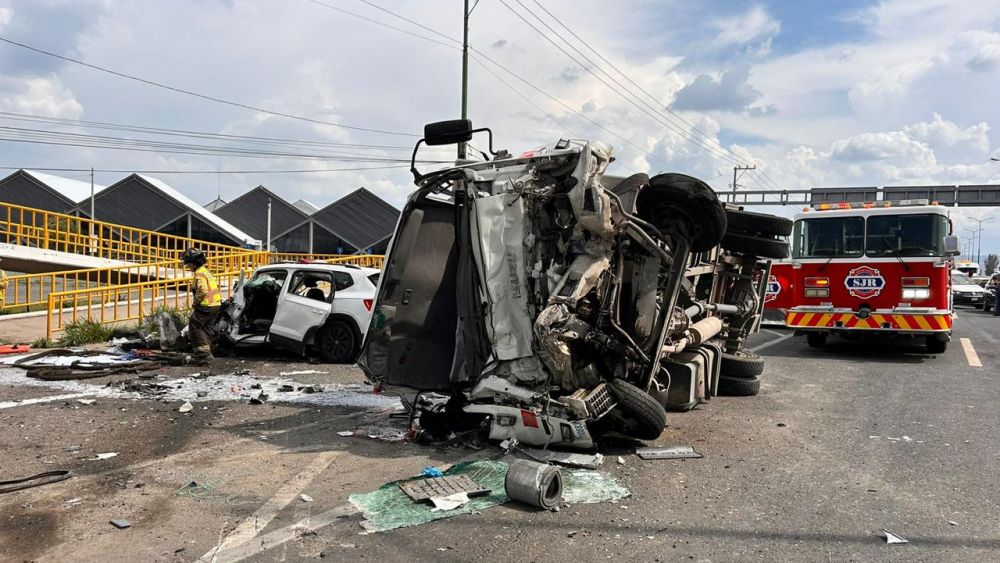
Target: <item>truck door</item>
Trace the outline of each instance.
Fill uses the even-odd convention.
[[[306,338],[323,325],[330,314],[335,292],[334,281],[331,272],[300,270],[293,273],[291,280],[287,285],[281,300],[279,300],[274,320],[270,328],[268,340],[280,346],[302,354],[305,350]]]

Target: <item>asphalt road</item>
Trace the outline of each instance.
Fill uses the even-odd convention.
[[[751,398],[718,397],[688,413],[671,414],[669,427],[657,444],[692,444],[705,458],[679,461],[641,461],[622,443],[603,446],[609,461],[600,469],[619,478],[634,494],[618,504],[572,505],[552,514],[506,505],[421,526],[363,535],[359,515],[336,512],[350,494],[469,456],[469,450],[436,451],[419,445],[336,436],[335,431],[363,427],[385,415],[377,409],[341,405],[274,403],[255,407],[239,402],[207,401],[185,416],[175,412],[179,403],[102,398],[89,407],[55,402],[0,409],[0,448],[13,472],[68,466],[79,474],[70,481],[0,496],[0,560],[145,560],[190,561],[213,552],[226,538],[241,534],[269,539],[244,552],[250,561],[343,560],[412,561],[584,561],[628,558],[634,561],[846,561],[996,561],[1000,552],[1000,373],[996,351],[1000,320],[970,309],[962,310],[949,351],[936,357],[923,353],[918,343],[832,340],[824,350],[809,349],[803,338],[768,330],[754,338],[768,362],[762,392]],[[198,501],[175,492],[194,477],[211,479],[218,493]],[[311,382],[350,383],[360,379],[354,368],[323,369],[330,373],[298,376]],[[264,378],[285,370],[323,367],[250,360],[243,364]],[[55,391],[0,385],[0,397],[36,398]],[[90,461],[64,451],[83,443],[85,456],[117,450],[122,455],[106,461]],[[909,544],[886,545],[882,528],[906,538]],[[131,520],[133,528],[118,531],[106,523],[117,516]],[[973,367],[961,339],[967,339],[983,367]],[[73,496],[84,499],[76,506],[65,505]],[[306,492],[314,502],[300,501],[299,492]]]

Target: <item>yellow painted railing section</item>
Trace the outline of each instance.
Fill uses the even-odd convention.
[[[47,301],[47,320],[46,337],[51,338],[54,333],[62,331],[68,323],[88,320],[106,324],[111,324],[140,321],[158,307],[170,307],[182,310],[192,308],[191,293],[192,274],[188,271],[183,276],[166,279],[153,279],[139,282],[48,293]],[[248,274],[257,268],[269,263],[268,252],[246,252],[224,256],[216,256],[209,260],[208,267],[214,272],[224,296],[230,296],[241,274]]]
[[[177,260],[185,249],[191,247],[201,248],[208,254],[225,254],[243,250],[235,246],[207,242],[136,228],[22,206],[0,201],[0,243],[4,243],[133,263],[159,262],[169,260]]]

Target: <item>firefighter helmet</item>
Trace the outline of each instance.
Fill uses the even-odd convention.
[[[196,248],[189,248],[184,251],[181,259],[183,264],[188,265],[192,265],[196,268],[199,268],[206,263],[206,258],[203,250]]]

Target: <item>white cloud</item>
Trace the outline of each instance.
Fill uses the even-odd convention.
[[[58,76],[20,78],[16,77],[0,77],[0,110],[34,115],[76,118],[82,114],[83,106],[79,103],[70,89],[63,85]]]
[[[962,128],[953,122],[944,119],[941,115],[934,113],[931,121],[918,123],[904,127],[902,131],[909,138],[927,142],[933,145],[953,146],[958,144],[967,143],[973,147],[985,153],[990,149],[990,140],[988,134],[990,127],[985,121],[966,128]]]
[[[0,7],[0,30],[3,30],[6,25],[10,23],[13,15],[13,10],[8,7]]]
[[[718,19],[713,22],[713,27],[717,30],[717,34],[712,42],[713,47],[722,48],[733,46],[741,46],[753,43],[758,43],[757,49],[760,54],[766,54],[770,49],[770,39],[781,30],[781,22],[770,16],[764,8],[758,5],[751,8],[743,14],[730,18]],[[766,49],[761,52],[760,45],[765,45]]]
[[[1000,33],[978,29],[964,32],[957,37],[955,48],[959,57],[963,60],[966,67],[974,71],[986,72],[994,70],[1000,67]]]

